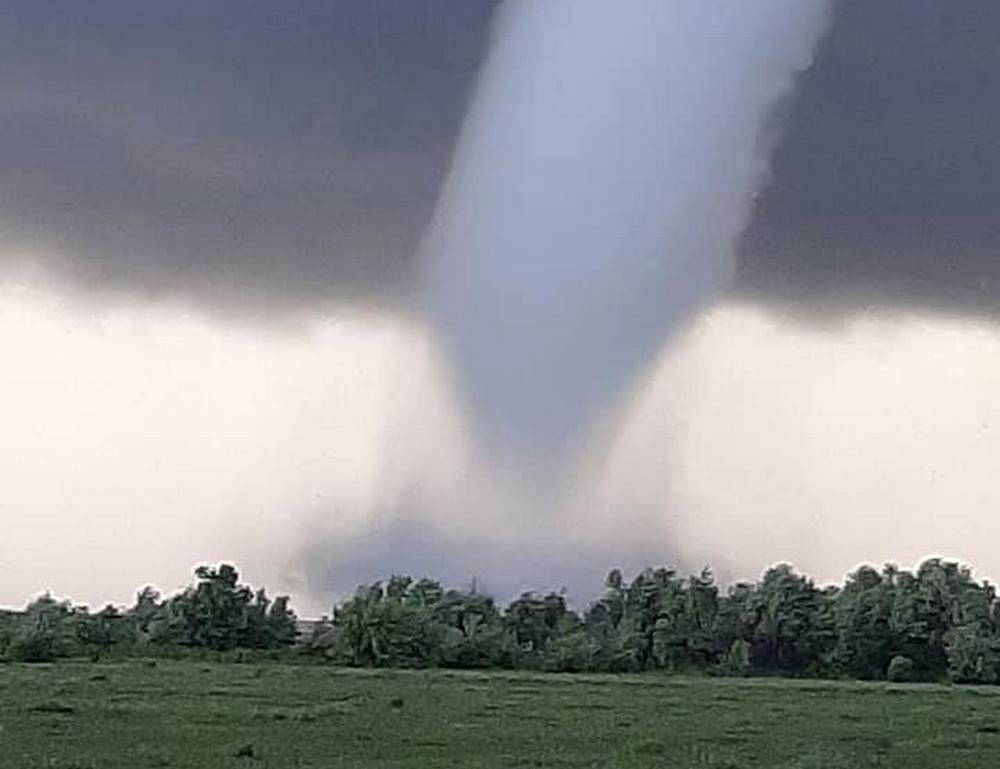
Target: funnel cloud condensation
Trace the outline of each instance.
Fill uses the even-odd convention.
[[[509,1],[499,12],[494,40],[424,247],[432,317],[457,373],[459,389],[485,444],[528,461],[557,456],[654,356],[667,334],[729,280],[734,248],[767,165],[763,130],[777,101],[790,90],[796,73],[808,65],[829,9],[823,0],[788,0],[762,5],[724,1],[594,0]]]

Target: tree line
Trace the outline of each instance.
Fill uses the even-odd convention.
[[[120,654],[151,654],[187,649],[201,649],[222,652],[238,649],[275,650],[291,646],[296,638],[296,618],[285,595],[270,600],[264,589],[255,590],[239,583],[238,571],[231,565],[223,564],[218,567],[201,566],[195,570],[195,584],[167,599],[149,586],[140,591],[133,606],[127,609],[110,605],[95,613],[66,601],[58,601],[47,593],[33,601],[21,612],[7,612],[0,616],[0,658],[17,661],[43,662],[62,657],[89,655],[95,658],[114,652]]]
[[[494,667],[560,671],[640,672],[650,670],[738,675],[768,675],[1000,683],[1000,610],[993,585],[974,582],[969,568],[933,558],[911,573],[889,565],[880,570],[864,565],[848,576],[842,586],[819,587],[788,565],[770,567],[757,583],[740,582],[722,591],[709,570],[686,578],[667,568],[645,570],[628,583],[617,569],[608,574],[603,593],[581,613],[572,610],[561,593],[523,594],[501,611],[491,598],[472,591],[444,590],[438,582],[399,577],[364,587],[334,611],[332,657],[346,664],[366,666]]]
[[[722,590],[709,569],[687,578],[668,568],[646,569],[627,582],[618,569],[608,573],[603,592],[580,612],[571,608],[562,592],[524,593],[503,607],[475,588],[445,588],[439,581],[398,576],[361,587],[296,644],[296,619],[286,597],[270,598],[241,584],[233,566],[199,567],[194,585],[167,600],[146,587],[131,608],[108,607],[95,614],[44,595],[0,625],[0,653],[8,659],[41,660],[76,654],[135,653],[192,648],[224,652],[234,650],[287,650],[282,654],[309,655],[349,666],[496,668],[575,672],[700,672],[719,675],[775,675],[1000,684],[1000,608],[993,585],[975,580],[967,566],[932,558],[913,571],[863,566],[848,575],[842,585],[821,587],[786,564],[770,567],[757,582],[740,582]]]

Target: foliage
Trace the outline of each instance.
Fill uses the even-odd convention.
[[[886,672],[886,679],[891,682],[898,683],[904,683],[912,680],[914,671],[914,662],[909,657],[897,655],[891,659]]]
[[[878,569],[863,565],[847,576],[843,585],[821,588],[786,563],[768,568],[757,583],[740,582],[721,592],[710,570],[686,577],[669,568],[647,568],[628,581],[618,569],[608,573],[602,594],[579,613],[561,592],[523,593],[503,608],[476,588],[451,589],[432,579],[401,576],[359,587],[353,596],[334,607],[332,618],[316,626],[312,638],[303,638],[303,649],[347,666],[475,669],[502,668],[560,672],[701,672],[717,675],[770,675],[935,681],[981,684],[1000,684],[1000,608],[993,585],[975,582],[968,567],[932,558],[910,573],[891,565]],[[20,613],[0,614],[0,651],[7,659],[41,662],[72,655],[174,655],[191,652],[238,656],[252,650],[278,654],[296,643],[296,619],[286,596],[271,599],[265,591],[242,584],[233,565],[199,566],[192,585],[167,599],[145,587],[129,610],[110,606],[96,613],[44,594]]]
[[[271,603],[263,589],[254,592],[249,586],[239,584],[238,571],[228,563],[217,568],[202,566],[195,570],[196,584],[166,602],[157,604],[155,595],[146,590],[138,595],[135,611],[141,613],[154,642],[172,642],[182,646],[206,648],[221,651],[238,648],[257,649],[279,648],[291,644],[295,638],[295,616],[288,607],[288,598],[280,597]]]
[[[444,590],[439,583],[426,579],[415,582],[408,577],[393,576],[384,588],[381,582],[359,587],[354,597],[335,609],[333,618],[336,658],[350,665],[364,666],[418,667],[440,664],[456,667],[488,667],[500,664],[501,635],[499,626],[500,616],[491,598],[472,591]]]
[[[296,619],[285,596],[270,600],[264,590],[254,591],[239,583],[236,569],[224,563],[217,568],[202,566],[195,571],[196,584],[166,600],[149,586],[140,591],[133,607],[127,610],[110,605],[96,613],[45,594],[30,603],[22,613],[5,613],[0,624],[0,650],[7,659],[28,662],[47,662],[64,656],[87,655],[96,660],[111,653],[148,653],[155,650],[184,647],[222,652],[233,649],[282,649],[296,641]]]
[[[73,628],[75,617],[75,611],[70,603],[57,601],[47,592],[28,605],[23,616],[15,627],[7,651],[8,657],[16,661],[27,662],[49,662],[72,651]]]
[[[758,583],[737,583],[721,594],[709,569],[687,579],[668,568],[646,569],[628,583],[617,569],[608,574],[604,592],[580,616],[567,605],[564,595],[523,593],[500,614],[491,601],[473,592],[447,591],[434,581],[394,577],[384,591],[380,583],[363,587],[334,613],[341,660],[353,665],[480,667],[496,666],[557,671],[637,672],[654,669],[676,672],[694,670],[727,675],[769,674],[880,679],[889,672],[916,680],[951,680],[968,683],[1000,683],[1000,615],[993,586],[973,582],[969,569],[933,558],[911,573],[887,564],[881,571],[864,565],[848,576],[843,587],[819,587],[785,563],[769,568]]]
[[[132,620],[113,605],[109,605],[95,615],[82,614],[76,625],[76,637],[84,649],[89,651],[92,657],[96,661],[116,647],[130,646],[135,641],[136,633]]]

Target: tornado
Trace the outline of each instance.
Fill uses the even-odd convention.
[[[809,66],[830,12],[825,0],[508,0],[496,11],[489,54],[467,113],[445,183],[421,249],[426,311],[447,360],[468,421],[482,446],[528,466],[558,462],[596,419],[619,400],[680,325],[725,288],[733,268],[735,244],[748,219],[755,192],[766,177],[779,103],[793,91],[797,74]]]

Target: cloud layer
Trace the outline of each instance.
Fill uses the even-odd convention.
[[[0,217],[5,269],[15,247],[70,286],[101,294],[182,298],[216,311],[237,308],[247,315],[343,302],[398,306],[413,288],[415,246],[430,215],[486,43],[493,0],[294,0],[275,13],[269,3],[236,1],[128,8],[112,0],[36,2],[11,0],[0,11]],[[999,297],[997,214],[1000,197],[1000,104],[1000,49],[994,45],[1000,9],[992,0],[887,0],[873,4],[840,0],[817,61],[784,111],[784,138],[776,151],[774,180],[762,196],[740,256],[736,290],[757,301],[838,315],[870,305],[929,306],[970,313],[993,313]]]

